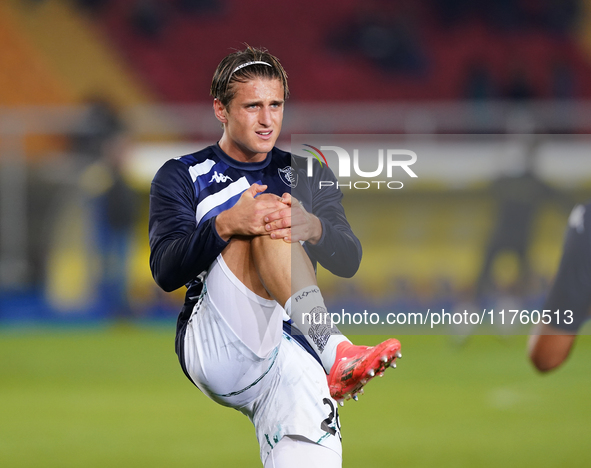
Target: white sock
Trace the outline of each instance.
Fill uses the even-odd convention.
[[[339,344],[344,341],[350,342],[331,322],[330,315],[327,310],[320,289],[316,286],[309,286],[297,292],[289,298],[284,308],[296,326],[302,333],[308,342],[317,353],[327,374],[329,373],[336,359],[336,349]]]

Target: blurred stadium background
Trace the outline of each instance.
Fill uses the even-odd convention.
[[[393,134],[422,148],[420,182],[396,194],[371,191],[344,199],[349,218],[364,247],[361,271],[351,280],[338,280],[319,272],[329,305],[408,311],[470,304],[539,306],[556,269],[569,209],[591,196],[591,1],[575,0],[470,2],[465,0],[300,1],[291,3],[225,0],[0,0],[0,419],[0,465],[5,466],[160,466],[166,462],[184,466],[258,466],[256,444],[248,421],[207,401],[184,380],[172,351],[174,321],[184,293],[164,294],[153,283],[148,265],[147,212],[150,180],[163,161],[215,142],[222,132],[212,114],[208,93],[212,72],[223,55],[246,44],[265,47],[280,58],[289,75],[291,92],[279,147],[290,149],[292,134]],[[524,337],[474,337],[457,350],[449,338],[408,336],[398,375],[385,377],[358,408],[344,408],[346,466],[434,466],[588,466],[591,457],[584,448],[591,414],[585,391],[590,382],[586,336],[568,366],[548,378],[540,378],[526,365]],[[532,174],[524,171],[529,157],[536,159]],[[499,239],[498,232],[514,232],[517,238]],[[374,439],[369,436],[378,424],[383,429]],[[512,243],[527,249],[498,249]]]

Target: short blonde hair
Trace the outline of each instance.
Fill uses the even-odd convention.
[[[289,93],[287,81],[287,74],[277,58],[271,54],[265,49],[247,46],[245,50],[232,53],[225,57],[218,66],[213,77],[210,93],[213,97],[218,99],[225,107],[231,102],[235,95],[235,91],[233,83],[238,82],[244,83],[255,78],[277,79],[282,83],[284,91],[284,99],[288,99]],[[251,62],[266,62],[264,63],[249,63]],[[245,64],[249,65],[237,68]]]

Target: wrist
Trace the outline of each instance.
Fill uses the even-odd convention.
[[[215,223],[215,228],[218,234],[221,239],[227,242],[229,241],[233,234],[232,230],[228,223],[228,216],[227,211],[223,211],[223,212],[216,216]]]
[[[313,245],[316,245],[320,240],[322,236],[322,224],[319,219],[316,216],[312,215],[312,224],[313,228],[312,230],[312,234],[307,241],[309,243]]]

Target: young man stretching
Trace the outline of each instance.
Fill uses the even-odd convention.
[[[339,189],[319,191],[317,180],[336,179],[327,167],[316,167],[315,177],[307,178],[304,161],[274,147],[281,130],[284,104],[288,91],[286,74],[278,60],[266,51],[250,48],[226,56],[215,71],[211,89],[215,116],[223,124],[223,135],[217,144],[196,153],[168,161],[155,176],[151,189],[150,220],[151,267],[155,280],[166,292],[187,285],[186,301],[178,319],[176,349],[184,373],[205,394],[222,405],[233,407],[249,416],[255,427],[264,467],[316,466],[326,468],[341,466],[340,424],[335,399],[341,403],[361,391],[368,380],[381,373],[399,357],[400,343],[392,338],[375,347],[353,346],[330,322],[322,323],[328,314],[314,276],[317,261],[334,274],[350,277],[358,270],[362,250],[346,219]],[[297,199],[291,196],[292,187],[297,187]]]

